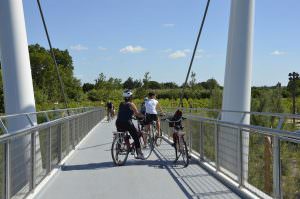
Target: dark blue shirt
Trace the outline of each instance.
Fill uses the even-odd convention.
[[[130,121],[132,120],[133,112],[130,107],[130,102],[121,102],[119,106],[118,116],[117,120],[118,120],[123,122]]]

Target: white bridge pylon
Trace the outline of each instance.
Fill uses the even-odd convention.
[[[0,56],[2,67],[2,74],[4,91],[5,113],[7,114],[14,114],[30,112],[36,112],[34,94],[31,71],[26,30],[22,0],[0,0]],[[27,183],[29,174],[26,172],[22,175],[16,175],[18,170],[25,168],[30,162],[29,156],[30,150],[30,137],[16,139],[10,146],[11,158],[10,164],[11,172],[11,193],[15,192]],[[25,118],[16,118],[8,120],[8,131],[11,132],[29,127],[31,123]],[[32,115],[31,120],[36,124],[36,117]]]

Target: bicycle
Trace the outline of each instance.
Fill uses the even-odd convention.
[[[110,122],[114,117],[114,113],[113,115],[114,110],[107,110],[107,122]]]
[[[153,142],[153,144],[157,146],[157,147],[161,145],[162,141],[162,131],[160,128],[160,133],[157,137],[158,132],[157,125],[157,121],[152,121],[150,124],[148,131],[150,133],[148,133],[151,138],[152,138]],[[160,114],[160,116],[164,116],[164,114]]]
[[[181,125],[181,121],[185,120],[187,118],[182,117],[178,120],[174,121],[167,118],[163,119],[162,120],[162,121],[166,121],[169,123],[169,127],[172,127],[173,129],[173,142],[175,142],[171,145],[175,148],[175,158],[174,163],[176,163],[181,156],[182,158],[184,167],[187,167],[189,164],[189,158],[190,158],[187,145],[185,140],[184,137],[185,133],[183,130],[184,127]]]
[[[136,151],[134,143],[132,138],[128,131],[123,131],[125,132],[113,132],[113,140],[111,149],[111,153],[114,164],[118,166],[121,166],[125,164],[127,160],[129,153],[135,157],[136,159]],[[144,136],[145,132],[141,131],[137,131],[141,134],[139,134],[139,138],[141,146],[142,153],[144,154],[144,158],[147,159],[149,158],[153,150],[153,143],[149,136]]]

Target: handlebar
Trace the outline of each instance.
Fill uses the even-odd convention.
[[[161,120],[169,122],[179,122],[184,120],[188,118],[182,117],[178,120],[174,121],[167,118],[162,118]]]

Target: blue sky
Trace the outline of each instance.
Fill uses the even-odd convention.
[[[134,78],[141,79],[144,73],[149,71],[153,80],[162,82],[173,81],[181,84],[184,80],[199,26],[204,10],[206,0],[90,0],[86,1],[78,0],[41,0],[54,48],[68,49],[74,60],[75,74],[83,82],[93,82],[101,71],[107,76],[111,76],[126,79],[130,76]],[[294,71],[300,72],[300,28],[299,24],[300,14],[300,0],[256,0],[253,76],[252,85],[275,85],[278,81],[287,84],[287,73]],[[198,81],[204,81],[212,77],[222,84],[224,79],[225,63],[230,6],[230,0],[212,0],[206,23],[199,46],[197,56],[192,70],[196,72]],[[29,44],[37,43],[48,47],[35,1],[23,0]]]

